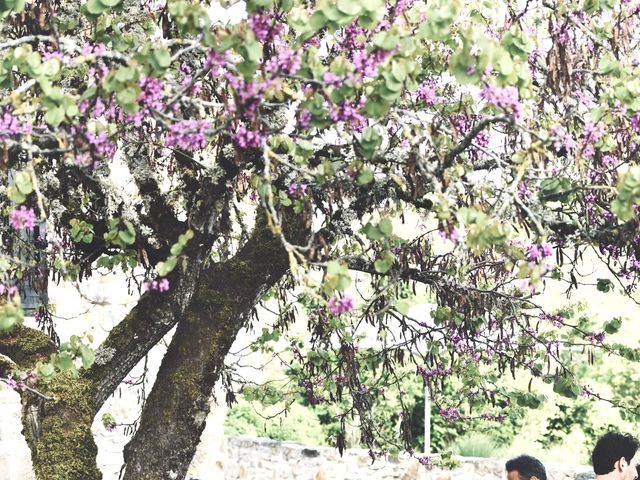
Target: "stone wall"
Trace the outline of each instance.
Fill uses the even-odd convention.
[[[460,466],[453,471],[429,470],[419,464],[416,459],[390,460],[378,460],[372,464],[366,450],[352,449],[345,451],[342,458],[335,448],[309,446],[294,442],[280,442],[267,439],[240,436],[226,438],[226,457],[224,463],[225,480],[463,480],[493,480],[506,478],[504,471],[504,460],[480,458],[460,458]],[[594,477],[589,466],[547,465],[548,480],[586,480]]]

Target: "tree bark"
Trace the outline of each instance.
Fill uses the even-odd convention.
[[[289,268],[288,254],[279,240],[259,221],[250,240],[229,262],[212,265],[204,274],[191,304],[178,328],[160,367],[157,379],[144,407],[139,428],[132,440],[125,448],[125,480],[166,480],[184,479],[205,426],[212,389],[223,369],[225,357],[248,316],[264,292],[278,281]],[[307,231],[301,225],[300,232]]]
[[[27,391],[21,393],[23,412],[22,416],[23,434],[31,450],[34,472],[38,480],[98,480],[102,478],[96,462],[97,449],[91,431],[91,424],[94,416],[93,383],[84,377],[75,378],[66,373],[38,382],[37,388],[40,393],[52,399],[46,400],[37,394]],[[21,327],[0,335],[0,358],[4,359],[3,376],[13,370],[27,371],[33,368],[38,361],[47,361],[56,348],[47,335],[35,329]]]

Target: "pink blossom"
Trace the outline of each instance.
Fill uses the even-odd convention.
[[[558,125],[551,128],[551,132],[555,138],[553,142],[553,146],[556,152],[560,152],[564,148],[568,152],[572,151],[575,147],[575,142],[572,137],[569,133],[564,126]]]
[[[333,296],[329,301],[329,310],[331,314],[335,315],[339,315],[350,312],[354,309],[355,305],[354,299],[347,294],[342,295],[344,296],[339,297]]]
[[[240,125],[237,130],[234,139],[235,143],[242,149],[255,148],[259,148],[263,146],[265,140],[263,135],[259,131],[255,131],[247,129],[244,125]]]
[[[305,195],[306,195],[308,187],[306,184],[299,184],[295,182],[292,182],[288,188],[288,193],[291,197],[295,198],[299,198]]]
[[[27,208],[23,205],[18,208],[13,210],[10,215],[10,224],[15,230],[19,230],[23,228],[30,230],[34,228],[36,224],[36,216],[34,210],[31,208]]]
[[[423,82],[419,87],[417,93],[417,98],[422,101],[428,106],[432,106],[439,102],[439,98],[436,93],[435,85],[431,82]]]
[[[163,278],[159,279],[161,280],[145,281],[143,284],[143,292],[153,291],[157,291],[162,293],[169,291],[170,287],[169,279]]]
[[[211,122],[204,120],[182,120],[170,126],[166,138],[166,146],[173,148],[178,148],[189,151],[205,148],[208,142],[205,136],[206,132],[211,128]]]
[[[491,85],[486,85],[479,95],[488,102],[491,103],[497,107],[513,114],[516,119],[520,120],[524,115],[523,105],[520,103],[519,96],[517,89],[512,86],[504,87],[504,88]]]

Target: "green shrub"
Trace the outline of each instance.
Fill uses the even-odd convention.
[[[479,433],[472,433],[459,438],[454,447],[455,452],[459,455],[467,457],[481,457],[486,458],[499,456],[498,449],[493,440],[487,435]]]
[[[266,407],[257,402],[243,402],[233,406],[227,414],[224,427],[226,435],[244,435],[265,437],[276,440],[282,440],[297,441],[313,445],[326,445],[325,433],[314,411],[297,404],[291,405],[289,409],[279,415],[274,415],[282,410],[282,406],[275,406]]]

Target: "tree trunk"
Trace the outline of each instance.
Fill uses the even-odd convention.
[[[95,385],[85,378],[74,378],[68,373],[63,373],[39,384],[39,390],[54,400],[45,400],[33,394],[23,393],[23,433],[31,450],[35,475],[38,480],[99,480],[103,477],[96,463],[97,448],[91,430],[91,426],[94,416],[93,398]]]
[[[143,411],[139,428],[131,442],[125,448],[125,480],[169,480],[184,479],[195,452],[209,412],[209,401],[213,386],[219,378],[224,365],[224,360],[240,329],[263,293],[280,279],[289,268],[288,256],[279,238],[272,235],[263,222],[259,222],[252,237],[232,260],[214,265],[204,273],[192,303],[178,327],[162,363],[155,383]]]
[[[102,478],[96,462],[97,449],[91,431],[91,425],[95,411],[93,403],[94,383],[86,378],[74,378],[66,372],[47,380],[41,380],[37,386],[38,392],[52,399],[46,400],[34,392],[26,391],[21,394],[23,409],[22,421],[23,425],[23,433],[31,450],[34,470],[37,480],[98,480]],[[26,371],[32,369],[38,361],[48,361],[50,356],[55,350],[55,346],[44,333],[34,329],[21,327],[0,336],[0,351],[3,361],[2,375],[7,375],[11,370]]]

